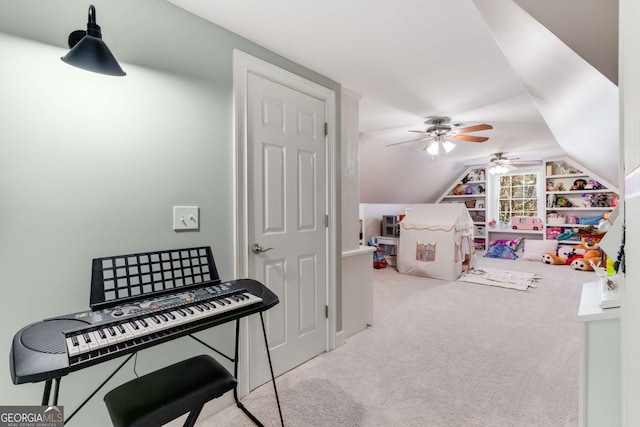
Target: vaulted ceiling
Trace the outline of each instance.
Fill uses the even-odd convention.
[[[492,153],[500,151],[526,160],[568,154],[609,181],[617,182],[618,153],[617,78],[617,0],[404,0],[397,2],[382,0],[327,0],[322,2],[235,0],[168,0],[174,4],[236,33],[341,83],[345,88],[360,94],[360,155],[361,201],[383,203],[431,202],[467,165],[487,161]],[[476,133],[491,138],[482,144],[460,142],[451,153],[435,159],[422,151],[424,141],[388,147],[392,143],[416,138],[407,130],[425,128],[424,121],[433,116],[445,116],[468,125],[490,123],[495,129]]]

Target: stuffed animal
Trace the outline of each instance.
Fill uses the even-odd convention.
[[[552,181],[548,181],[547,184],[547,191],[555,191],[555,187],[553,182]]]
[[[608,196],[605,194],[599,193],[601,194],[594,194],[592,199],[592,203],[591,206],[596,207],[609,207],[610,205],[608,200]]]
[[[570,258],[574,257],[577,255],[583,255],[586,251],[586,249],[577,247],[573,247],[565,245],[562,245],[558,250],[558,256],[567,260]]]
[[[452,192],[453,195],[464,195],[465,193],[465,188],[460,184],[459,184],[455,186]]]
[[[558,182],[556,185],[556,191],[566,191],[566,187],[564,186],[563,182]]]
[[[592,261],[597,267],[599,263],[599,258],[580,258],[574,260],[570,265],[572,269],[582,271],[594,271],[592,264],[591,266]]]
[[[558,207],[572,207],[573,205],[573,203],[565,197],[563,196],[557,196],[555,200],[555,205]],[[561,191],[563,190],[558,190]]]
[[[558,249],[558,253],[557,255],[553,253],[549,252],[544,253],[542,257],[542,262],[546,264],[553,265],[570,265],[575,259],[583,257],[587,250],[582,247],[577,247],[563,246]]]
[[[586,252],[579,258],[575,258],[571,261],[570,265],[572,269],[582,271],[593,271],[592,262],[597,266],[599,265],[601,257],[601,253],[598,240],[591,237],[584,237],[579,245],[574,246],[574,249],[582,249]]]
[[[577,179],[576,181],[575,179],[573,186],[571,186],[570,190],[584,190],[586,185],[587,185],[587,181],[583,179]]]
[[[553,265],[565,265],[566,263],[566,259],[564,259],[550,252],[547,252],[542,255],[542,262],[546,264]]]
[[[592,207],[593,204],[594,194],[588,194],[584,193],[586,194],[582,194],[583,202],[584,207]]]

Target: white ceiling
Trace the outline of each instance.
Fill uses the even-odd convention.
[[[403,158],[424,157],[423,168],[462,168],[464,164],[485,161],[495,152],[502,151],[527,160],[568,153],[577,141],[558,141],[558,133],[568,135],[565,129],[558,130],[558,117],[549,117],[553,109],[541,112],[540,100],[549,101],[548,91],[558,91],[557,81],[566,85],[587,63],[510,0],[326,0],[322,1],[276,0],[269,2],[258,0],[169,0],[170,2],[339,82],[344,87],[361,95],[360,110],[360,130],[368,135],[361,140],[361,151],[376,150],[361,157],[361,168],[370,168],[372,164],[362,164],[363,158],[375,163],[394,156],[400,165]],[[474,134],[491,138],[483,144],[458,143],[456,148],[437,164],[422,150],[422,142],[390,147],[386,144],[416,138],[407,130],[424,128],[425,118],[443,115],[468,125],[490,123],[495,129]],[[546,43],[560,43],[565,49],[553,50],[577,58],[578,69],[540,69],[543,74],[522,76],[522,56],[510,57],[506,47],[513,40],[526,42],[526,37],[518,37],[525,31],[546,52]],[[591,22],[578,22],[602,14],[602,3],[611,4],[612,0],[579,0],[582,15],[576,15],[572,9],[578,0],[538,2],[533,3],[538,19],[566,15],[563,30],[583,41]],[[602,80],[608,94],[618,88],[593,67],[588,68]],[[589,129],[594,123],[580,124],[580,118],[571,117],[571,125]],[[540,59],[538,50],[527,58],[531,66]],[[612,61],[597,52],[592,56],[604,64]],[[520,20],[517,29],[510,25],[513,14]],[[495,9],[506,15],[494,20]],[[604,31],[588,32],[601,39]],[[611,27],[610,21],[599,21],[600,26]],[[429,200],[428,192],[414,197]],[[615,171],[605,178],[615,182]],[[617,21],[614,26],[609,32],[617,35]],[[600,5],[599,9],[588,7],[591,3]],[[518,0],[525,8],[527,0]],[[572,33],[564,27],[576,28]]]

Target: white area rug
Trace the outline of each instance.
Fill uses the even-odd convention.
[[[530,287],[536,287],[534,282],[542,277],[534,273],[513,271],[484,267],[477,267],[461,275],[458,281],[468,282],[485,285],[502,287],[506,288],[526,291]]]

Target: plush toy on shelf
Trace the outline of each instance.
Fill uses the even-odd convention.
[[[583,206],[586,207],[592,207],[593,205],[593,200],[595,195],[591,193],[584,193],[586,194],[582,194],[583,202]]]
[[[596,207],[609,207],[610,205],[609,201],[608,200],[608,196],[605,194],[599,193],[601,194],[597,194],[593,195],[591,206]]]
[[[576,179],[570,189],[571,190],[584,190],[586,185],[587,185],[587,181],[583,179]]]
[[[570,200],[563,196],[559,196],[555,198],[555,206],[558,207],[573,207],[573,203]]]
[[[453,195],[464,195],[465,193],[465,189],[463,185],[459,184],[455,186],[452,192]]]

